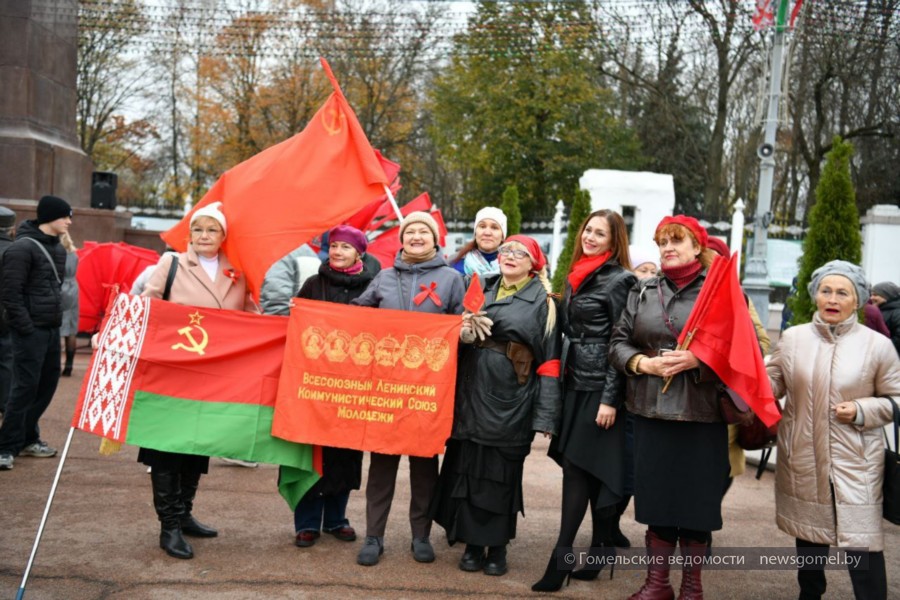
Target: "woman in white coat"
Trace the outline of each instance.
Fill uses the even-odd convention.
[[[777,526],[796,538],[797,554],[807,558],[806,565],[816,556],[826,556],[830,547],[855,548],[847,553],[861,560],[857,568],[849,567],[855,598],[884,600],[887,596],[882,527],[883,447],[882,427],[892,420],[891,399],[900,401],[900,361],[889,339],[864,326],[858,319],[858,310],[868,301],[868,288],[862,269],[850,263],[836,259],[814,271],[808,290],[817,307],[811,323],[785,330],[767,368],[775,396],[785,398],[784,414],[779,426],[776,483]],[[826,588],[825,574],[821,567],[807,566],[797,571],[801,599],[821,598]]]

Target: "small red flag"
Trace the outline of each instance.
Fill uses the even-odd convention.
[[[478,313],[484,305],[485,299],[478,273],[475,273],[467,290],[463,300],[463,304],[466,309],[473,313]]]

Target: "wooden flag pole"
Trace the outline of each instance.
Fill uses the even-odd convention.
[[[687,350],[690,344],[695,333],[696,329],[689,331],[686,337],[683,344],[676,347],[676,350]],[[664,385],[661,391],[662,393],[666,393],[672,381],[673,375],[668,377],[664,378]]]
[[[24,596],[26,584],[34,561],[46,522],[48,518],[51,507],[72,440],[75,428],[71,426],[68,435],[47,501],[45,507],[25,572],[16,596],[16,600],[22,600]]]

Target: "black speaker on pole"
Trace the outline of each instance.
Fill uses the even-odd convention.
[[[91,200],[91,208],[103,209],[107,209],[111,210],[116,208],[116,204],[117,174],[109,172],[93,172],[92,177]]]

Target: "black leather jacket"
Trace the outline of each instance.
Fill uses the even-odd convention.
[[[612,331],[624,308],[629,291],[638,280],[633,274],[621,267],[614,259],[610,259],[586,278],[573,297],[571,285],[567,282],[561,310],[561,325],[564,336],[563,351],[565,358],[566,389],[597,391],[603,390],[602,403],[618,408],[622,402],[623,375],[608,363],[609,342]]]
[[[689,284],[677,292],[674,284],[663,276],[645,279],[629,293],[626,307],[613,332],[610,344],[610,363],[627,374],[627,409],[631,412],[645,417],[679,421],[722,422],[719,401],[720,381],[713,371],[701,363],[700,368],[676,374],[666,393],[662,393],[663,378],[644,374],[636,375],[626,371],[628,361],[639,352],[654,357],[660,349],[675,349],[678,337],[666,326],[662,305],[671,319],[672,326],[679,334],[689,315],[707,275],[705,269]],[[660,303],[660,290],[664,299]]]
[[[520,385],[510,359],[497,351],[468,344],[461,344],[457,375],[456,399],[452,437],[492,446],[516,446],[530,443],[536,431],[555,433],[558,429],[561,410],[560,383],[556,376],[540,376],[535,372],[544,362],[559,358],[559,336],[556,328],[546,337],[544,331],[548,310],[546,300],[548,294],[536,278],[514,295],[495,301],[501,275],[492,275],[484,278],[485,300],[484,309],[493,321],[491,340],[504,343],[514,341],[529,347],[534,357],[529,377],[524,385]]]

